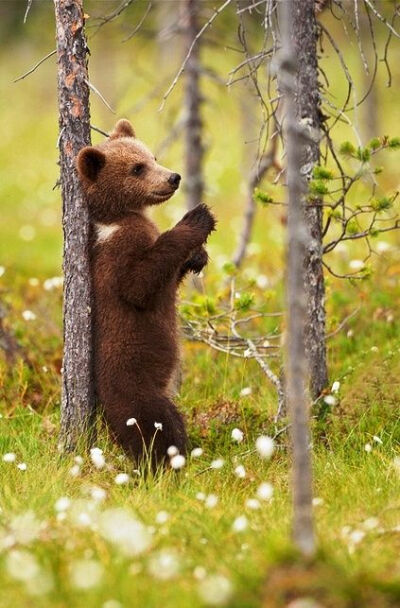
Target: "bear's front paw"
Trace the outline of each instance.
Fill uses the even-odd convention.
[[[202,270],[208,263],[208,256],[207,252],[204,247],[200,247],[192,252],[191,256],[190,256],[185,265],[188,270],[198,275]]]
[[[184,224],[189,226],[195,230],[201,232],[202,240],[206,240],[209,234],[214,230],[216,225],[216,221],[213,215],[209,209],[204,203],[198,205],[193,209],[186,213],[185,215],[179,223],[180,224]]]

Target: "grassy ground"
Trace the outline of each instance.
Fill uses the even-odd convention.
[[[313,431],[316,522],[319,550],[316,561],[300,566],[290,547],[290,460],[287,431],[280,432],[271,461],[262,460],[252,449],[259,434],[274,435],[287,425],[285,418],[275,427],[276,395],[254,361],[232,359],[203,345],[185,342],[183,353],[184,380],[178,402],[187,417],[192,447],[202,447],[203,455],[189,459],[181,474],[168,472],[155,478],[138,476],[100,428],[97,446],[104,450],[105,466],[99,471],[82,449],[75,455],[60,455],[57,448],[59,394],[62,345],[60,284],[61,241],[59,193],[51,190],[57,178],[57,129],[54,69],[50,62],[21,84],[11,86],[11,80],[52,48],[52,31],[47,37],[34,21],[28,22],[26,38],[18,40],[12,53],[1,51],[3,127],[0,149],[2,222],[0,226],[0,300],[5,312],[5,326],[19,341],[22,357],[10,366],[0,358],[0,607],[123,608],[139,605],[151,608],[226,604],[233,607],[350,608],[368,607],[393,608],[400,605],[399,519],[400,503],[400,421],[398,416],[400,356],[398,236],[374,240],[381,254],[370,280],[353,285],[327,277],[328,330],[336,334],[327,342],[331,380],[341,383],[335,406],[315,405]],[[221,267],[233,250],[243,202],[241,120],[237,102],[238,93],[205,84],[209,103],[204,107],[207,133],[206,198],[219,217],[219,229],[210,242],[211,265],[202,289],[202,306],[227,298],[227,288]],[[179,112],[179,88],[167,111],[158,115],[159,96],[141,105],[137,102],[153,90],[156,55],[145,40],[136,48],[137,72],[131,83],[131,47],[122,47],[116,35],[92,40],[92,80],[117,108],[117,114],[132,117],[138,132],[155,148],[163,141]],[[282,210],[260,209],[252,249],[237,283],[237,291],[254,293],[254,306],[272,312],[282,308],[282,246],[284,234]],[[391,92],[382,97],[382,133],[392,132],[400,108]],[[350,261],[362,257],[362,245],[355,245],[330,256],[337,269],[347,271]],[[183,198],[181,193],[156,214],[163,227],[182,213]],[[395,157],[387,155],[382,187],[390,193],[399,185]],[[225,73],[238,61],[222,51],[207,52],[207,59]],[[93,122],[108,130],[115,119],[93,98]],[[182,170],[181,144],[175,143],[164,155],[161,162],[177,170]],[[265,501],[257,495],[262,482],[273,485],[273,498]],[[233,427],[243,430],[244,440],[239,445],[230,438]],[[181,293],[184,301],[195,297],[189,283]],[[339,78],[331,80],[335,94],[345,91]],[[328,75],[338,72],[328,53],[326,58]],[[285,331],[281,319],[263,330]],[[114,480],[119,473],[129,474],[128,483],[120,485]],[[215,459],[224,459],[222,468],[207,469]],[[170,68],[160,64],[160,73],[168,81]],[[356,313],[341,330],[340,323],[356,309]],[[234,472],[240,464],[246,469],[244,478]],[[27,109],[28,98],[35,112],[34,119]],[[350,138],[342,125],[339,138]],[[304,603],[289,603],[303,597]]]

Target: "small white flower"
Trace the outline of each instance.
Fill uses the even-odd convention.
[[[99,448],[95,447],[90,450],[90,457],[93,464],[97,469],[101,469],[104,468],[105,464],[105,459],[103,453],[103,451]]]
[[[370,453],[372,450],[372,445],[370,443],[366,443],[364,447],[365,452]]]
[[[324,502],[324,500],[320,497],[314,497],[312,501],[313,506],[321,506]]]
[[[211,468],[216,470],[221,469],[224,465],[225,462],[224,459],[220,458],[213,460],[210,465]]]
[[[177,447],[173,445],[172,445],[168,447],[167,452],[168,456],[171,458],[179,453],[179,451]]]
[[[246,500],[245,505],[248,508],[252,510],[256,510],[259,509],[261,505],[260,504],[259,500],[255,498],[250,498]]]
[[[81,590],[89,589],[99,584],[103,576],[104,570],[103,566],[98,561],[91,559],[83,559],[81,560],[76,560],[70,564],[70,577],[72,586],[78,589],[83,589]]]
[[[246,474],[246,473],[245,469],[243,465],[238,465],[234,470],[235,475],[239,478],[245,478]]]
[[[251,349],[249,348],[245,350],[243,354],[245,358],[250,358],[252,355],[253,354]]]
[[[21,463],[17,464],[17,468],[22,471],[23,471],[27,470],[27,464],[23,462],[24,463]]]
[[[331,389],[332,393],[337,393],[340,389],[340,383],[339,381],[335,381],[334,383],[333,381],[332,387]]]
[[[166,550],[162,550],[150,557],[148,568],[151,575],[155,578],[162,580],[167,580],[173,578],[178,574],[180,566],[178,558],[174,552]]]
[[[30,310],[25,310],[22,312],[22,316],[25,321],[32,321],[36,319],[36,314],[34,313]]]
[[[204,492],[198,492],[196,495],[196,499],[202,501],[204,501],[206,498],[206,496]]]
[[[350,532],[349,537],[349,541],[354,545],[359,543],[363,540],[365,536],[365,532],[357,529]]]
[[[191,457],[193,458],[197,458],[202,456],[203,454],[203,449],[199,447],[195,448],[191,451]]]
[[[264,459],[270,459],[273,453],[274,449],[274,441],[271,437],[262,435],[257,438],[256,443],[256,448],[259,455]]]
[[[159,511],[156,516],[156,522],[159,524],[165,524],[169,519],[169,513],[166,512],[168,511]]]
[[[212,508],[216,506],[218,502],[218,497],[214,494],[210,494],[206,497],[205,502],[205,506],[208,508]]]
[[[376,346],[372,346],[370,350],[372,351],[370,352],[379,352],[379,348]]]
[[[251,395],[252,391],[251,387],[244,387],[240,392],[240,396],[243,397]]]
[[[221,606],[228,603],[232,595],[233,591],[231,581],[224,576],[216,574],[207,576],[205,579],[199,582],[198,593],[205,604],[212,606]]]
[[[351,329],[350,328],[347,332],[347,334],[346,334],[348,338],[352,338],[354,335],[354,331]]]
[[[204,580],[207,574],[207,572],[205,568],[201,566],[196,566],[193,571],[193,575],[196,580]]]
[[[107,491],[102,488],[98,486],[91,487],[90,494],[93,500],[97,502],[101,502],[106,499],[107,495]]]
[[[374,435],[373,438],[373,440],[377,443],[381,445],[383,444],[382,440],[378,436]]]
[[[232,530],[235,532],[241,532],[245,530],[248,526],[248,521],[246,517],[247,516],[242,515],[242,516],[237,517],[234,521],[232,525]]]
[[[70,468],[69,473],[72,477],[78,477],[80,474],[81,470],[79,465],[77,463]]]
[[[185,456],[178,454],[174,456],[170,459],[170,464],[173,469],[178,470],[184,467],[186,462]]]
[[[132,418],[134,417],[127,419],[126,424],[126,426],[133,426],[137,424],[137,422],[136,418]]]
[[[129,479],[129,475],[125,473],[118,473],[114,479],[114,480],[117,485],[123,485],[128,483],[130,478]]]
[[[324,397],[324,401],[327,405],[331,406],[335,406],[337,402],[337,399],[332,395],[328,395]]]
[[[234,428],[232,431],[231,436],[233,441],[235,441],[239,443],[243,441],[244,435],[243,431],[242,431],[238,428]]]
[[[83,460],[82,456],[79,456],[79,455],[74,458],[74,462],[79,465],[82,465],[84,461]]]
[[[367,519],[362,524],[364,529],[369,531],[374,529],[378,527],[379,525],[379,520],[375,517],[371,517]]]
[[[15,462],[16,458],[16,454],[14,453],[7,453],[3,455],[3,461],[8,463]]]
[[[257,490],[257,497],[263,500],[268,501],[272,499],[274,490],[272,485],[268,482],[264,482],[259,485],[259,486]]]
[[[5,268],[4,266],[0,266],[0,277],[2,277],[3,276],[5,272]]]
[[[155,430],[162,431],[163,429],[163,424],[159,422],[155,422],[154,425],[154,427],[157,429]]]
[[[266,275],[260,274],[256,279],[256,283],[259,288],[261,289],[265,289],[269,286],[269,282],[270,283],[268,278]]]
[[[70,507],[71,503],[70,499],[67,497],[60,497],[56,502],[54,506],[56,512],[63,512],[67,510]]]
[[[353,270],[358,271],[364,268],[365,267],[365,263],[362,260],[354,259],[349,262],[349,267]]]

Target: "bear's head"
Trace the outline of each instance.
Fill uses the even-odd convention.
[[[154,156],[140,140],[136,139],[134,129],[128,120],[123,119],[118,121],[113,131],[107,140],[96,146],[89,146],[82,149],[79,153],[77,159],[77,168],[81,183],[88,203],[91,217],[94,221],[106,222],[112,222],[138,211],[149,205],[156,205],[169,199],[178,188],[181,176],[158,164]]]

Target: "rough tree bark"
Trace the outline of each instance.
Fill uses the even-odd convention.
[[[185,93],[184,97],[185,115],[185,160],[186,164],[185,181],[186,205],[189,210],[193,208],[201,202],[203,195],[204,187],[202,166],[204,151],[202,140],[201,97],[200,86],[200,62],[201,40],[200,38],[192,50],[185,69]],[[198,26],[199,0],[182,0],[182,19],[184,27],[185,45],[185,56],[199,30]]]
[[[296,78],[296,89],[295,108],[296,116],[309,131],[309,138],[302,150],[301,171],[305,178],[310,179],[315,165],[319,164],[320,158],[321,117],[320,104],[320,94],[318,81],[317,40],[318,34],[314,0],[304,0],[292,3],[296,26],[293,30],[292,39],[299,66]],[[306,221],[311,237],[307,248],[305,282],[307,294],[308,318],[306,326],[306,340],[310,377],[310,389],[313,399],[317,398],[328,383],[325,336],[326,332],[325,299],[325,290],[322,260],[322,208],[320,199],[306,206]]]
[[[54,0],[55,9],[58,67],[59,137],[60,163],[63,209],[64,251],[64,346],[60,446],[67,450],[72,450],[80,439],[86,440],[93,425],[94,403],[92,372],[91,316],[91,292],[88,249],[89,231],[88,211],[83,199],[75,169],[75,158],[81,148],[90,143],[90,122],[88,72],[87,68],[88,52],[84,31],[84,17],[82,0]]]
[[[307,297],[305,280],[310,270],[305,265],[310,237],[306,224],[305,207],[306,203],[307,181],[303,171],[305,153],[309,155],[310,135],[307,123],[304,123],[298,115],[297,108],[296,89],[301,78],[302,60],[305,52],[300,53],[293,34],[299,28],[299,12],[297,8],[298,0],[280,0],[280,20],[282,35],[281,59],[278,73],[280,90],[283,95],[284,105],[283,129],[287,164],[286,173],[287,177],[288,225],[287,241],[288,245],[287,260],[287,350],[285,374],[286,378],[287,404],[291,422],[291,434],[293,459],[293,537],[296,545],[303,555],[308,556],[313,555],[315,548],[312,509],[312,475],[307,398],[306,400],[307,364],[305,334],[307,315]],[[314,0],[303,0],[300,12],[308,13],[309,6],[314,12]]]

